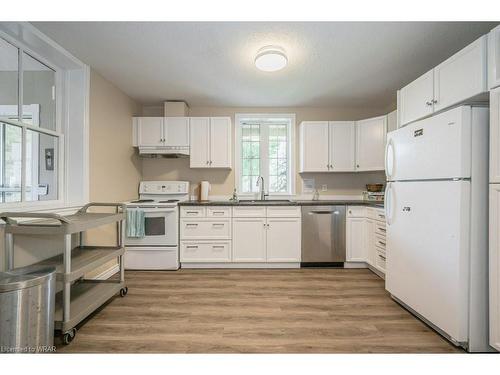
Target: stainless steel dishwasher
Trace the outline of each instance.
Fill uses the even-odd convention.
[[[346,259],[346,205],[324,206],[302,206],[302,235],[301,254],[302,252],[301,266],[306,267],[342,267]]]

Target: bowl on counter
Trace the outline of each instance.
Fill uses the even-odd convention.
[[[366,188],[368,192],[381,192],[383,190],[384,186],[384,184],[366,184]]]

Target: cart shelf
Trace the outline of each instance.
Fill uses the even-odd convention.
[[[71,270],[68,274],[64,272],[63,258],[63,254],[60,254],[37,263],[38,265],[51,266],[56,268],[57,281],[68,282],[72,282],[82,277],[87,273],[113,259],[124,254],[124,247],[108,246],[84,246],[74,248],[71,253]]]
[[[63,292],[57,293],[56,298],[55,321],[55,329],[60,330],[64,332],[74,327],[121,290],[126,286],[124,282],[115,281],[83,280],[83,281],[73,284],[71,288],[71,300],[70,305],[71,317],[68,321],[63,321],[63,311],[62,306]]]

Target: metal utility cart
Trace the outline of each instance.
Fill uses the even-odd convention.
[[[7,212],[0,214],[1,218],[6,222],[5,231],[7,262],[7,270],[14,269],[14,234],[29,235],[64,236],[64,248],[63,253],[36,263],[40,265],[56,267],[56,280],[62,284],[62,290],[56,295],[55,324],[55,329],[62,332],[64,344],[69,344],[74,338],[76,334],[75,326],[117,293],[124,297],[127,293],[128,289],[125,284],[124,275],[124,254],[122,225],[125,218],[125,208],[124,204],[108,203],[89,203],[81,208],[76,214],[65,216],[49,213]],[[116,246],[85,246],[84,241],[84,234],[87,230],[116,222],[117,240]],[[112,278],[108,280],[91,280],[83,278],[86,274],[114,258],[119,258],[119,278]],[[114,213],[100,213],[88,212],[89,207],[115,207]],[[72,248],[72,234],[78,234],[79,246]],[[12,218],[32,218],[37,220],[18,222]]]

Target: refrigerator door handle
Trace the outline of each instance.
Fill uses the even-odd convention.
[[[394,161],[395,163],[394,154],[394,143],[392,138],[390,138],[387,143],[385,151],[385,168],[387,179],[389,180],[393,177],[394,173]],[[391,158],[390,169],[389,166],[389,156]],[[388,151],[391,150],[391,152]]]
[[[384,210],[385,208],[386,223],[389,227],[392,223],[392,194],[393,196],[392,189],[392,183],[388,182],[386,186],[385,195],[384,202],[385,200]]]

